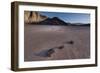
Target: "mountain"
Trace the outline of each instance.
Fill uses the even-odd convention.
[[[57,17],[52,17],[54,18],[48,18],[45,20],[40,22],[39,24],[44,25],[67,25],[67,23]]]
[[[66,25],[67,23],[57,17],[50,18],[46,16],[39,13],[40,12],[32,11],[25,11],[24,14],[24,22],[30,24],[39,24],[43,25],[41,24],[46,25]]]
[[[57,17],[50,18],[46,16],[39,13],[40,12],[32,11],[25,11],[24,14],[24,22],[27,24],[40,25],[61,25],[74,26],[90,26],[90,25],[88,22],[87,24],[81,23],[71,23],[65,22],[59,18]]]

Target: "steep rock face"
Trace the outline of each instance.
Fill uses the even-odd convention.
[[[47,17],[43,15],[42,16],[39,12],[31,11],[25,11],[24,14],[24,22],[27,23],[38,23],[45,20],[46,18],[47,20]]]

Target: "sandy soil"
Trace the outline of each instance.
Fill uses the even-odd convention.
[[[24,45],[25,49],[24,54],[24,61],[33,61],[50,60],[56,60],[73,59],[83,59],[90,58],[90,27],[88,26],[62,26],[52,25],[54,26],[46,25],[33,25],[25,24],[24,35]],[[50,48],[54,49],[54,52],[50,55],[52,56],[46,56],[49,49],[52,49]],[[64,48],[62,49],[57,49],[54,47],[61,46],[59,45],[64,45]],[[75,43],[71,44],[66,44],[63,42],[67,42],[69,41],[73,41]]]

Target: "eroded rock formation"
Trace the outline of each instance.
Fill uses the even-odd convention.
[[[47,20],[47,17],[43,15],[42,16],[39,12],[31,11],[25,11],[24,14],[24,22],[27,23],[37,23],[45,20],[46,18]]]

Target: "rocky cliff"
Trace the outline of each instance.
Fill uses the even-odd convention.
[[[47,20],[47,17],[43,15],[42,16],[39,12],[31,11],[25,11],[24,14],[24,22],[27,23],[38,23],[45,20],[46,18]]]

